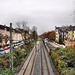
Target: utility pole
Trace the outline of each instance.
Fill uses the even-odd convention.
[[[13,55],[12,42],[12,23],[10,23],[10,73],[13,75]]]

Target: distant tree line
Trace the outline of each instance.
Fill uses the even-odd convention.
[[[48,38],[50,42],[51,41],[54,41],[55,39],[55,32],[54,31],[50,31],[48,32],[44,32],[41,36],[43,39]]]

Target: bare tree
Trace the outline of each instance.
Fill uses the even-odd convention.
[[[18,22],[16,23],[17,27],[16,29],[19,31],[22,37],[23,42],[25,39],[26,41],[26,33],[28,33],[29,29],[28,25],[27,27],[27,22],[23,21],[24,22]]]
[[[33,26],[32,29],[33,33],[35,31],[36,32],[37,31],[37,27],[35,26]]]
[[[38,27],[34,26],[32,28],[32,36],[34,39],[35,41],[37,38],[37,28]]]

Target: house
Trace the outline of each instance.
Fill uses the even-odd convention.
[[[29,31],[27,30],[16,28],[16,30],[20,32],[22,36],[22,38],[24,38],[28,40],[30,37]],[[23,37],[23,35],[24,35],[24,36]]]
[[[5,25],[0,25],[0,46],[1,46],[11,43],[9,42],[10,36],[10,27],[9,27]],[[22,37],[21,32],[20,33],[17,29],[13,29],[12,27],[12,39],[14,40],[13,43],[15,43],[21,41],[22,41]],[[26,38],[28,39],[29,38],[29,34],[26,30]],[[23,30],[22,29],[22,31],[23,31]]]

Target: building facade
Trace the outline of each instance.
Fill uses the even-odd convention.
[[[75,40],[75,30],[71,30],[69,31],[68,32],[68,40]]]
[[[60,38],[62,41],[69,40],[75,40],[75,26],[69,25],[71,26],[65,26],[59,27],[55,27],[55,41],[58,42],[59,42]]]
[[[5,26],[1,25],[0,26],[0,46],[2,46],[8,44],[9,44],[10,36],[10,27],[8,27],[4,25]],[[13,43],[20,42],[18,41],[22,41],[22,36],[17,30],[12,28],[12,39],[14,40]]]

